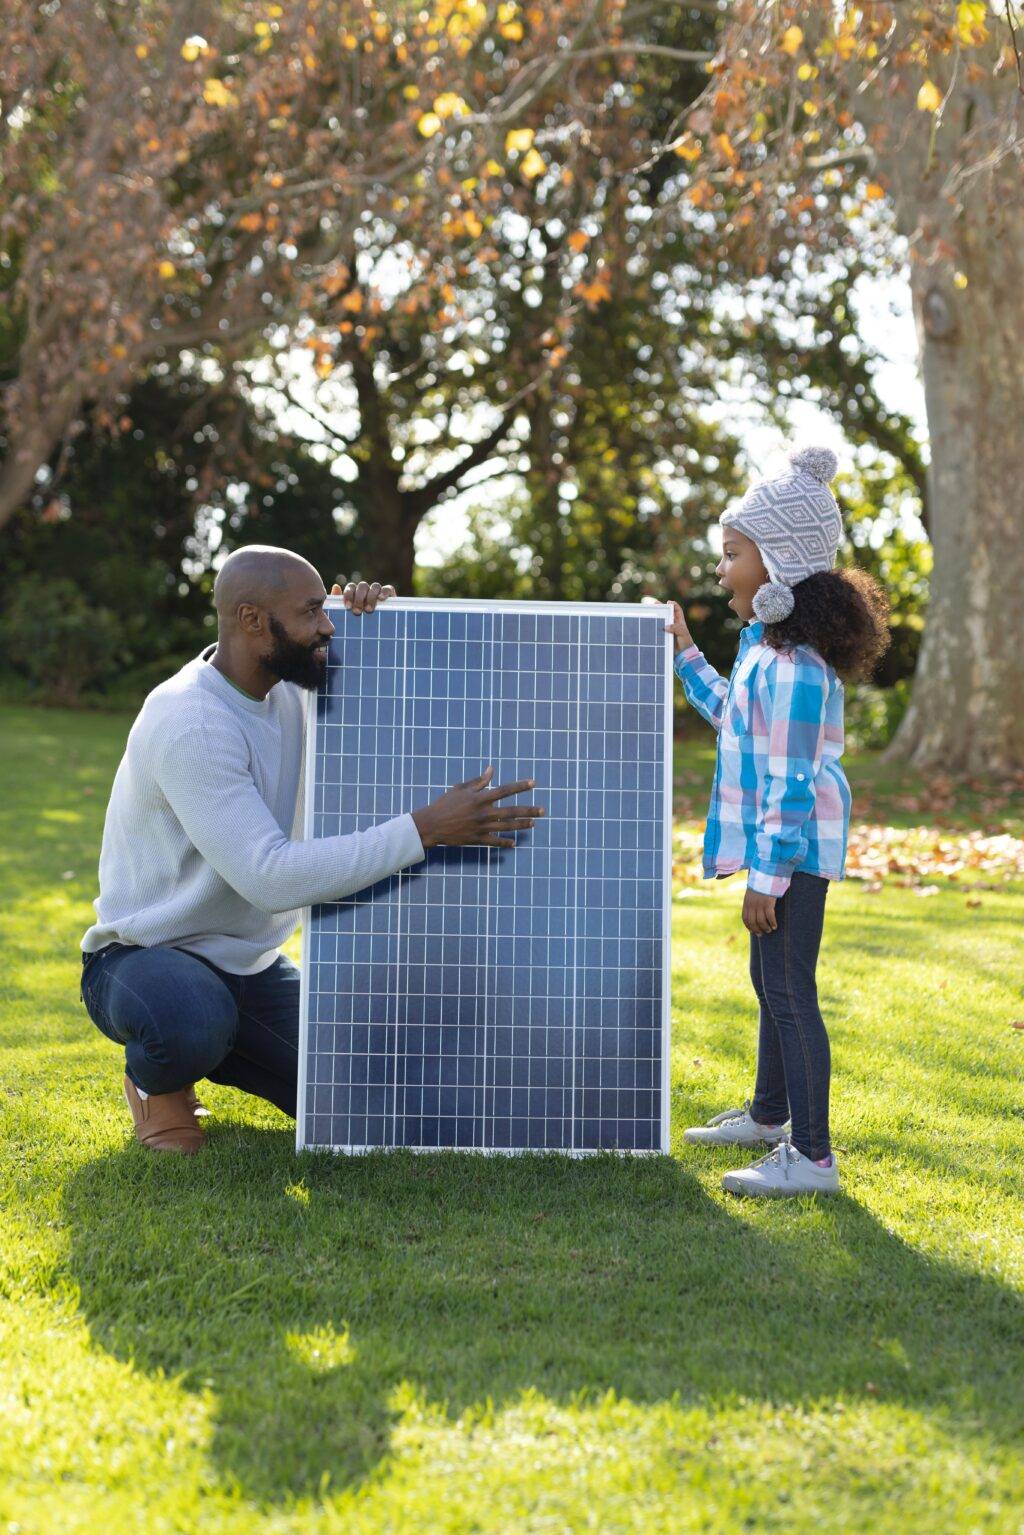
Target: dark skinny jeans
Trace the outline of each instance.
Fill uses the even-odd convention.
[[[799,1152],[817,1161],[831,1153],[829,1126],[830,1044],[818,1003],[816,972],[829,881],[825,878],[797,871],[786,893],[775,902],[777,930],[764,935],[751,934],[750,957],[751,979],[760,1004],[760,1027],[756,1085],[749,1113],[760,1124],[780,1124],[792,1117],[791,1142]]]
[[[294,1118],[296,1111],[300,972],[283,954],[271,966],[255,975],[235,975],[196,955],[170,946],[141,947],[114,943],[93,954],[83,955],[81,996],[94,1024],[110,1039],[124,1047],[127,1076],[148,1094],[166,1094],[204,1078],[264,1098]]]

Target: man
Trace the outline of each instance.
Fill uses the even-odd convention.
[[[214,583],[219,638],[148,697],[130,732],[108,804],[100,860],[97,920],[83,937],[82,999],[99,1030],[126,1049],[124,1089],[139,1140],[151,1149],[194,1154],[204,1140],[194,1085],[201,1077],[263,1097],[291,1116],[296,1113],[299,971],[278,949],[296,926],[298,908],[351,895],[419,860],[435,844],[515,846],[511,833],[528,830],[541,808],[498,803],[533,787],[532,780],[490,788],[491,768],[419,809],[352,835],[302,841],[300,789],[304,734],[303,689],[314,690],[325,674],[332,624],[324,609],[325,586],[309,562],[286,550],[250,545],[227,558]],[[332,588],[354,615],[369,615],[395,588],[360,582]]]

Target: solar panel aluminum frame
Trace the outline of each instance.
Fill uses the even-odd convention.
[[[350,1155],[381,1151],[412,1150],[418,1153],[454,1151],[506,1156],[525,1154],[568,1157],[601,1155],[643,1156],[668,1155],[670,1147],[671,956],[673,736],[672,731],[674,694],[673,636],[664,633],[664,704],[661,967],[660,1145],[656,1148],[603,1150],[589,1147],[551,1148],[456,1146],[393,1147],[328,1145],[306,1141],[306,1103],[309,1026],[311,906],[301,911],[302,935],[300,978],[300,1019],[296,1127],[296,1150],[312,1149]],[[387,610],[455,613],[472,611],[567,616],[643,614],[670,623],[674,621],[672,604],[585,603],[473,599],[395,597],[387,599]],[[319,690],[308,692],[305,721],[305,781],[303,837],[308,840],[314,836],[317,705]],[[325,611],[347,612],[341,598],[327,598]]]

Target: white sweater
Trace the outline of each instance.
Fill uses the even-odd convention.
[[[269,966],[296,925],[299,907],[339,899],[365,888],[426,856],[414,822],[408,814],[349,835],[300,841],[303,816],[304,694],[294,685],[278,682],[263,701],[248,698],[207,662],[211,647],[150,693],[133,725],[113,785],[105,821],[99,867],[98,919],[82,938],[81,949],[90,953],[113,941],[143,946],[170,945],[200,954],[230,973],[253,974]]]

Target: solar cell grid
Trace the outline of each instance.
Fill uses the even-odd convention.
[[[435,848],[424,862],[348,899],[313,908],[304,921],[303,1023],[297,1144],[355,1150],[379,1147],[657,1151],[666,1145],[668,827],[671,664],[664,609],[620,605],[488,604],[392,598],[373,615],[354,617],[336,604],[327,682],[310,707],[305,835],[343,835],[417,807],[494,763],[494,784],[530,777],[547,815],[511,849]]]

